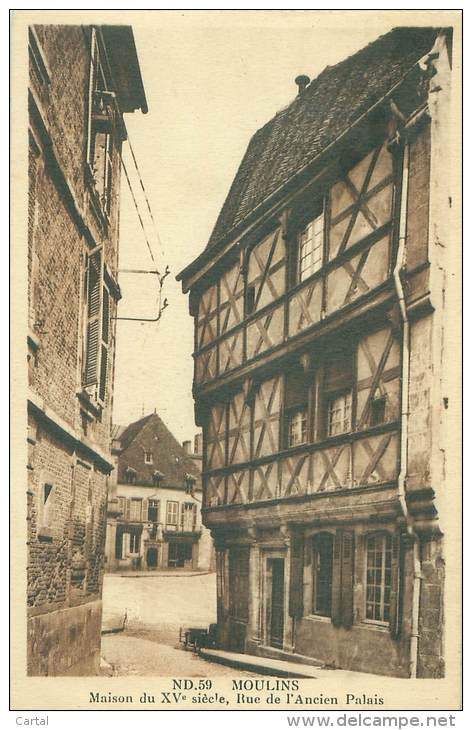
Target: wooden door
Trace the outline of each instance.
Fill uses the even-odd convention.
[[[283,648],[284,622],[284,558],[275,558],[270,560],[271,568],[271,599],[270,622],[270,645],[277,648]]]
[[[237,652],[245,652],[246,633],[248,620],[249,574],[249,548],[246,546],[235,546],[230,548],[229,555],[229,616],[230,620],[229,624],[229,650]]]

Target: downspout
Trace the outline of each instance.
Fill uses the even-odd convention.
[[[403,150],[401,200],[397,259],[393,273],[394,280],[402,321],[402,372],[401,395],[400,469],[398,479],[398,497],[406,523],[407,531],[413,542],[413,551],[414,573],[412,603],[412,621],[410,641],[410,659],[409,663],[410,677],[417,678],[417,667],[420,595],[421,583],[421,567],[419,538],[414,528],[413,520],[408,510],[406,499],[406,489],[408,446],[410,358],[410,326],[406,306],[405,295],[401,278],[401,272],[405,263],[405,251],[407,227],[407,210],[409,167],[409,144],[405,140]]]

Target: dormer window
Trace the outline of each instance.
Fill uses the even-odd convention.
[[[144,463],[148,465],[151,465],[153,462],[153,455],[151,451],[145,451],[144,454]]]
[[[136,470],[131,467],[128,466],[125,470],[125,477],[126,483],[131,484],[136,484],[136,480],[137,474]]]
[[[190,474],[186,473],[184,478],[185,484],[186,493],[189,494],[193,494],[194,488],[195,488],[196,480],[194,476]]]
[[[152,475],[153,483],[154,486],[160,486],[163,480],[165,475],[161,472],[157,470],[155,470]]]

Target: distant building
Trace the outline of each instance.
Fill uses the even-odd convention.
[[[451,354],[445,344],[455,285],[451,251],[460,244],[454,237],[451,184],[453,128],[450,115],[452,34],[448,29],[397,28],[313,79],[297,76],[298,96],[253,135],[205,250],[180,275],[195,320],[194,389],[198,422],[203,429],[204,524],[212,530],[217,554],[218,638],[220,646],[229,650],[282,658],[295,654],[346,669],[404,677],[439,677],[444,675],[444,577],[443,522],[449,491],[458,487],[448,449],[451,430],[448,381]]]
[[[111,468],[110,435],[115,349],[115,320],[120,292],[117,281],[120,174],[120,153],[126,134],[123,113],[147,108],[132,31],[129,26],[95,26],[37,25],[29,27],[29,186],[28,209],[28,488],[28,540],[27,585],[28,674],[33,675],[81,675],[99,673],[102,602],[101,597],[104,556],[108,481]]]
[[[116,467],[115,471],[116,481],[111,492],[108,509],[107,542],[107,571],[164,569],[213,570],[213,553],[210,532],[202,525],[201,516],[202,491],[201,482],[201,453],[192,453],[190,440],[180,445],[157,414],[153,413],[124,428],[117,426],[113,427],[113,451]],[[197,446],[202,442],[197,437],[195,442]]]

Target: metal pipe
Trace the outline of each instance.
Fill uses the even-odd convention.
[[[401,199],[400,211],[399,234],[397,257],[393,275],[402,321],[402,372],[401,397],[400,471],[398,477],[398,497],[406,523],[407,531],[413,542],[413,555],[414,571],[412,605],[412,622],[410,640],[410,677],[417,677],[419,610],[421,583],[421,566],[419,538],[414,528],[413,521],[406,502],[406,487],[408,448],[410,357],[410,327],[401,277],[401,273],[405,263],[405,255],[407,224],[409,161],[409,144],[405,141],[403,151]]]

